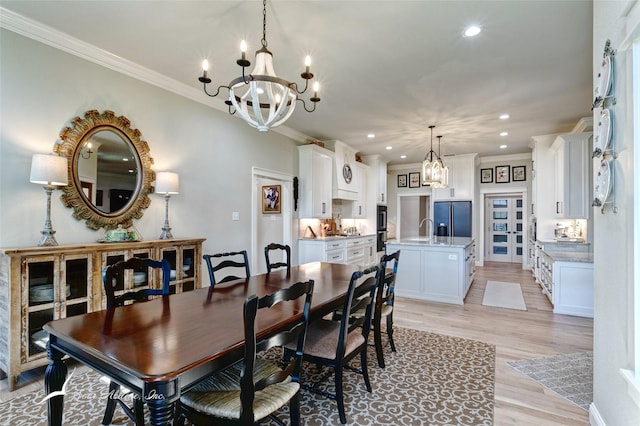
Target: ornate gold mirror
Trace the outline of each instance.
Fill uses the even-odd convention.
[[[77,220],[85,220],[88,227],[92,229],[106,228],[111,229],[121,225],[125,228],[132,226],[132,220],[141,218],[144,210],[151,203],[148,194],[153,191],[151,184],[155,179],[155,175],[151,168],[152,160],[147,142],[140,139],[141,134],[139,130],[130,128],[130,122],[125,116],[117,116],[111,111],[105,110],[102,114],[95,110],[88,110],[83,118],[77,117],[71,120],[72,126],[64,129],[60,134],[61,142],[54,146],[54,152],[67,157],[69,166],[69,185],[62,188],[64,192],[61,198],[65,206],[75,209],[73,215]]]

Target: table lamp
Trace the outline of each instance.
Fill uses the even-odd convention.
[[[164,194],[165,204],[165,219],[160,238],[161,240],[173,238],[168,218],[169,201],[171,194],[179,194],[179,177],[177,173],[171,172],[158,172],[156,175],[155,193]]]
[[[42,237],[37,246],[57,246],[58,244],[54,236],[55,232],[52,228],[52,224],[50,219],[51,201],[51,195],[56,186],[64,186],[68,185],[68,165],[67,158],[49,154],[34,154],[32,158],[30,178],[30,182],[44,185],[44,189],[47,195],[47,204],[44,228],[41,232]]]

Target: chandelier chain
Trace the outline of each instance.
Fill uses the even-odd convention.
[[[266,33],[266,0],[263,0],[263,36],[261,41],[263,48],[267,48]]]

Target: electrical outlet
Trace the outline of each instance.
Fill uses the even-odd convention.
[[[239,212],[232,212],[232,220],[234,221],[238,221],[240,220],[239,216]]]

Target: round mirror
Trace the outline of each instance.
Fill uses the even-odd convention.
[[[73,126],[65,128],[60,134],[61,142],[54,147],[54,151],[69,158],[69,185],[63,188],[62,200],[65,205],[74,209],[74,217],[80,220],[85,220],[88,227],[92,229],[106,228],[111,229],[121,225],[126,228],[132,226],[132,220],[142,217],[142,210],[148,207],[150,201],[148,194],[152,191],[151,183],[154,179],[154,174],[150,167],[153,161],[149,156],[148,144],[140,139],[140,132],[136,129],[131,129],[129,120],[122,116],[116,117],[112,111],[105,111],[101,114],[95,110],[86,111],[84,118],[77,117],[72,120]]]

